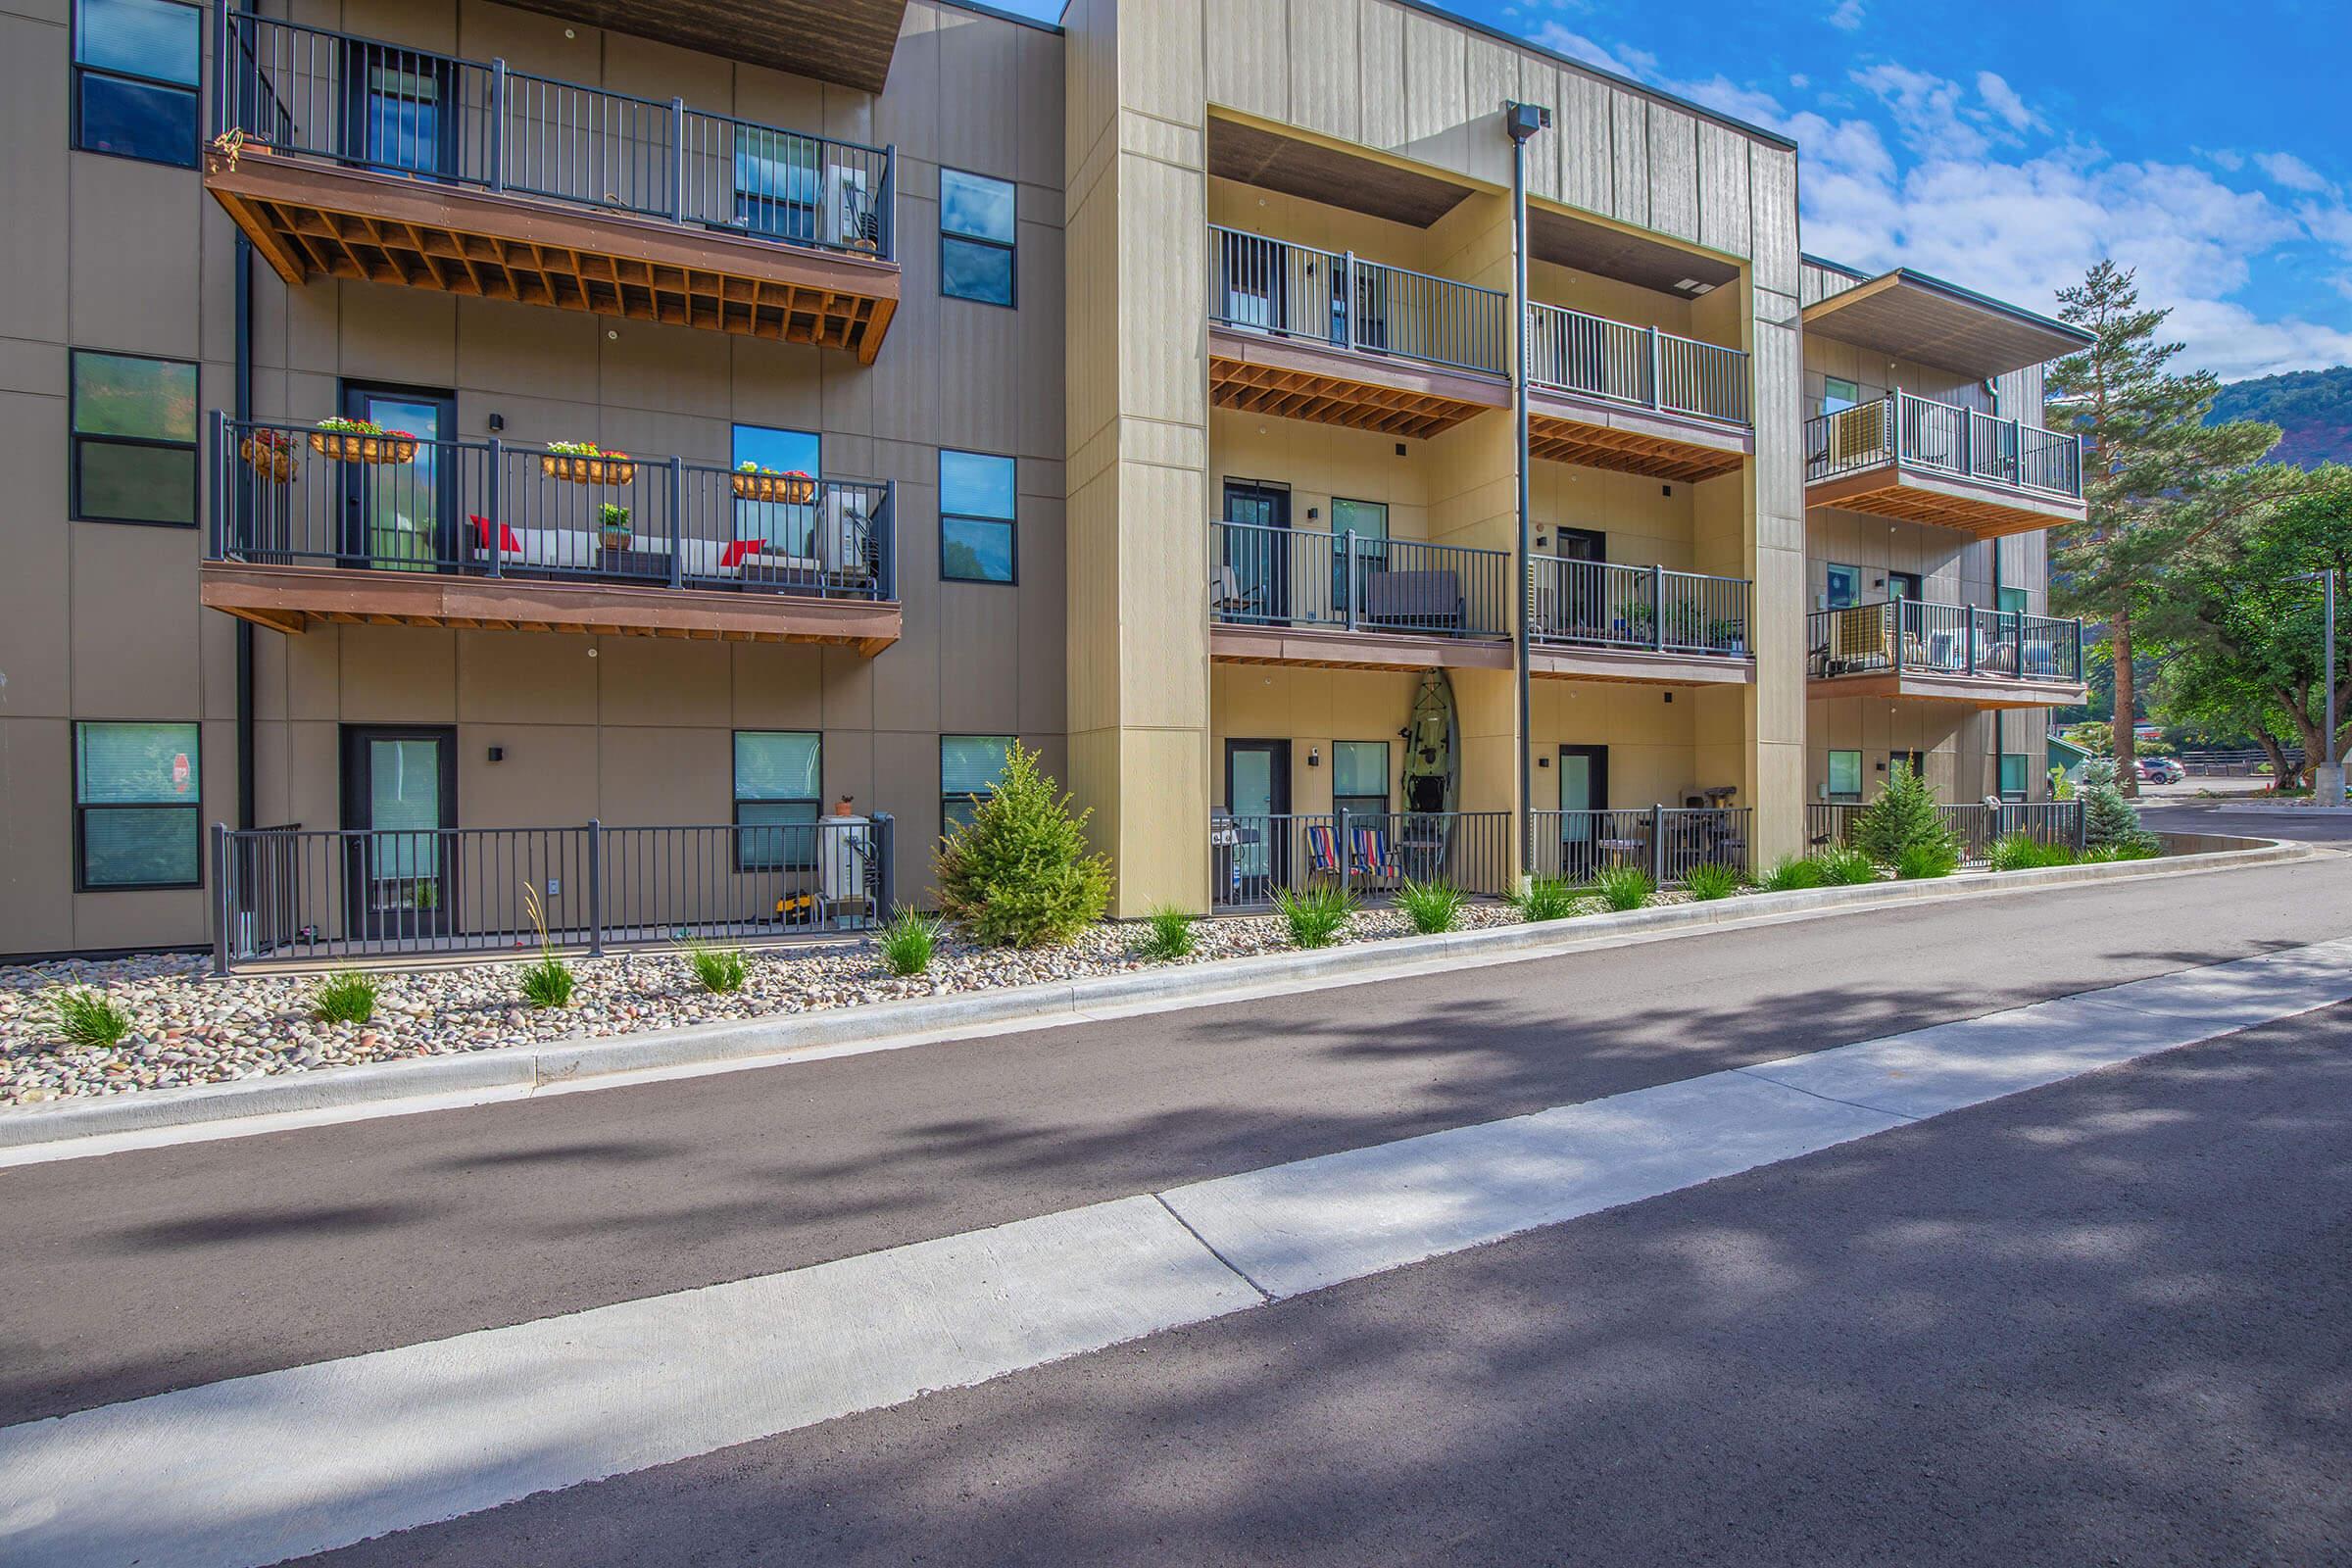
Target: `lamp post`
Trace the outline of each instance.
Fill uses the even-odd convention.
[[[1512,379],[1514,399],[1514,464],[1516,471],[1516,715],[1518,852],[1518,874],[1523,880],[1533,859],[1530,614],[1531,531],[1530,516],[1528,382],[1526,146],[1529,140],[1551,122],[1551,111],[1542,106],[1507,100],[1503,107],[1504,127],[1512,142],[1513,276],[1510,303],[1514,320]]]
[[[2344,804],[2345,772],[2337,745],[2338,707],[2336,682],[2335,634],[2336,572],[2332,568],[2297,574],[2287,580],[2299,582],[2317,580],[2322,583],[2324,594],[2324,674],[2326,682],[2325,723],[2322,733],[2324,755],[2314,760],[2314,802],[2338,808]]]

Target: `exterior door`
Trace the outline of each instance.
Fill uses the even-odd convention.
[[[1553,555],[1565,564],[1557,568],[1561,599],[1556,609],[1561,633],[1577,637],[1600,637],[1610,628],[1610,608],[1607,587],[1605,531],[1558,526],[1553,531]]]
[[[447,727],[346,726],[343,730],[342,813],[344,828],[347,929],[358,940],[398,941],[448,934],[456,929],[455,828],[457,824],[455,730]]]
[[[1217,868],[1229,892],[1243,903],[1270,898],[1276,888],[1290,885],[1292,836],[1289,741],[1230,739],[1225,746],[1225,803],[1234,830],[1228,864]]]
[[[1218,237],[1222,253],[1223,296],[1223,319],[1230,324],[1269,330],[1283,330],[1289,326],[1285,264],[1286,248],[1261,236],[1239,233],[1220,233]]]
[[[1244,526],[1224,529],[1224,564],[1232,570],[1240,608],[1237,618],[1257,622],[1287,621],[1291,616],[1289,554],[1290,493],[1285,487],[1255,481],[1227,480],[1224,487],[1224,515],[1227,520]]]
[[[1598,814],[1607,811],[1607,746],[1562,745],[1556,760],[1559,782],[1561,875],[1578,881],[1592,875],[1600,863],[1599,841],[1611,836],[1605,829],[1605,818]]]
[[[341,464],[344,492],[344,564],[380,569],[425,571],[455,567],[459,562],[457,478],[453,448],[443,445],[455,436],[455,398],[444,391],[345,385],[343,416],[416,437],[415,457],[407,463],[346,461]]]
[[[1344,620],[1350,606],[1362,610],[1366,579],[1386,566],[1389,519],[1387,505],[1335,498],[1332,504],[1332,610],[1335,618]],[[1348,568],[1348,540],[1352,536],[1355,541],[1353,573]]]
[[[344,154],[350,161],[379,171],[443,179],[458,177],[461,106],[457,100],[455,63],[444,57],[373,41],[348,39],[343,47]]]

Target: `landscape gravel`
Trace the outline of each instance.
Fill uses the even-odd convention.
[[[738,994],[710,994],[697,986],[682,951],[636,950],[599,959],[570,958],[580,982],[568,1006],[537,1010],[523,1001],[516,984],[521,957],[434,968],[373,970],[382,985],[374,1016],[365,1025],[323,1023],[313,1012],[318,970],[211,977],[208,957],[182,954],[0,967],[0,1105],[231,1081],[251,1077],[627,1033],[1123,973],[1160,965],[1134,953],[1145,929],[1105,923],[1059,949],[1016,950],[973,946],[946,933],[929,973],[904,979],[885,972],[871,937],[845,938],[790,947],[747,948],[748,981]],[[52,1004],[59,988],[85,988],[103,995],[130,1018],[130,1033],[111,1050],[77,1050],[57,1035]],[[1200,920],[1192,964],[1281,951],[1290,947],[1282,920],[1269,915]],[[1379,907],[1355,914],[1342,940],[1366,943],[1410,933],[1402,912]],[[1518,923],[1508,906],[1473,905],[1462,912],[1466,928]]]

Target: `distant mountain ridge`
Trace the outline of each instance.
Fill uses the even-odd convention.
[[[2290,372],[2230,383],[2222,389],[2210,416],[2210,423],[2246,417],[2279,425],[2283,434],[2272,460],[2311,467],[2323,462],[2352,463],[2352,366],[2340,366],[2328,369]]]

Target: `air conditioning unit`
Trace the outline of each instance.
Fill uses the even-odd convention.
[[[872,495],[855,485],[829,485],[820,490],[821,520],[817,529],[816,552],[822,566],[829,572],[858,571],[868,567],[867,542],[870,536]]]
[[[866,169],[833,164],[825,169],[822,239],[827,244],[848,249],[873,249],[879,245],[880,231],[879,220]]]

